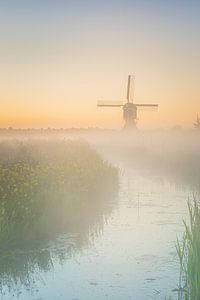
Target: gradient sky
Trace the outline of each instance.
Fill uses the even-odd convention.
[[[139,124],[140,128],[170,127],[176,125],[191,126],[200,107],[200,1],[188,0],[131,0],[90,1],[76,0],[0,0],[0,97],[1,101],[0,120],[0,127],[78,127],[92,127],[96,126],[115,128],[122,126],[122,111],[118,108],[96,108],[96,100],[125,100],[127,75],[133,73],[136,77],[136,88],[135,92],[136,102],[157,102],[160,106],[158,112],[139,112]]]

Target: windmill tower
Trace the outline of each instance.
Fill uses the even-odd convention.
[[[111,102],[99,101],[98,100],[97,106],[100,107],[122,107],[123,111],[123,118],[125,123],[124,128],[127,129],[132,128],[136,128],[137,114],[138,108],[141,109],[145,108],[156,109],[158,108],[158,104],[138,104],[134,103],[134,97],[135,81],[135,77],[131,75],[128,75],[127,94],[126,101],[125,105],[122,101],[115,102],[109,101]]]

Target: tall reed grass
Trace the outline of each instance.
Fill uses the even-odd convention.
[[[15,241],[51,238],[58,233],[69,228],[76,227],[89,207],[93,207],[103,201],[103,194],[113,191],[113,185],[116,192],[118,183],[117,176],[117,170],[106,162],[92,149],[87,144],[77,141],[63,141],[53,140],[49,141],[41,141],[17,142],[4,142],[0,144],[0,249],[11,245]]]
[[[192,202],[188,202],[189,216],[189,221],[187,224],[184,220],[184,225],[185,229],[182,241],[177,240],[176,248],[179,259],[180,265],[180,269],[179,290],[178,288],[179,295],[178,299],[191,300],[200,300],[200,210],[199,203],[195,198]]]

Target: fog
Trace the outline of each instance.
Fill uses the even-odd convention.
[[[193,185],[194,188],[198,188],[200,181],[200,132],[197,130],[192,130],[176,129],[166,130],[145,131],[123,132],[125,131],[110,133],[102,133],[92,134],[85,137],[88,142],[92,145],[108,160],[117,165],[124,166],[131,169],[136,172],[148,173],[165,176],[170,180],[189,185]]]
[[[178,286],[179,266],[175,248],[176,238],[182,236],[184,228],[182,219],[188,219],[187,203],[188,199],[198,195],[200,180],[200,131],[175,129],[170,130],[135,131],[83,130],[48,132],[11,131],[1,135],[0,145],[1,167],[2,176],[0,181],[2,199],[13,190],[19,189],[22,174],[24,163],[31,164],[31,171],[39,183],[39,187],[32,192],[37,194],[37,206],[41,212],[45,208],[44,203],[50,199],[44,218],[38,224],[33,236],[38,238],[32,243],[24,243],[7,242],[8,229],[3,221],[6,209],[5,204],[1,204],[1,240],[3,241],[1,249],[1,288],[3,299],[17,298],[26,300],[39,299],[106,299],[141,299],[163,299],[169,296],[173,299],[177,299],[177,293],[172,291]],[[16,180],[11,178],[8,185],[5,180],[8,171],[10,177],[13,173],[13,169],[9,170],[14,161],[21,164]],[[15,196],[12,196],[10,204],[13,212],[11,220],[18,218],[17,211],[21,217],[21,209],[14,207]],[[42,235],[45,231],[45,240],[41,240]],[[59,228],[64,225],[59,233],[55,230]],[[26,197],[30,190],[24,190]],[[24,151],[27,146],[31,153]],[[18,201],[22,201],[17,191]],[[62,176],[67,176],[64,182]],[[26,187],[31,182],[26,181]],[[118,173],[118,181],[115,180]],[[29,201],[29,197],[23,202]]]

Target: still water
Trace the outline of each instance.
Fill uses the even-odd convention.
[[[58,239],[34,250],[27,249],[16,254],[15,260],[10,259],[2,265],[4,269],[0,271],[1,279],[1,299],[44,300],[90,300],[105,299],[120,300],[133,299],[137,300],[162,299],[170,295],[176,300],[177,296],[173,289],[177,288],[179,268],[175,250],[176,237],[181,235],[183,231],[182,219],[187,216],[187,201],[192,192],[187,188],[180,187],[170,182],[164,177],[134,170],[123,163],[119,163],[120,188],[118,199],[111,199],[105,208],[96,214],[96,221],[86,230],[75,229],[72,233],[61,235]]]

